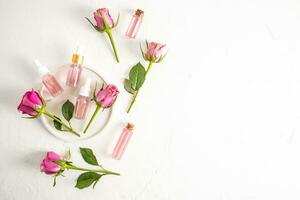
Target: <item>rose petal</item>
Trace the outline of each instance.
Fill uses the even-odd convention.
[[[62,160],[62,157],[54,152],[53,151],[49,151],[48,153],[47,151],[46,159],[52,161]]]
[[[103,19],[100,13],[96,12],[94,12],[94,18],[96,22],[96,24],[99,30],[103,31],[104,29]]]
[[[150,60],[152,55],[154,54],[154,51],[156,47],[156,43],[152,42],[151,41],[148,45],[148,46],[146,54],[146,58]]]
[[[115,98],[113,96],[109,96],[105,98],[101,103],[101,107],[104,108],[110,107],[113,103]]]
[[[101,90],[97,93],[96,98],[97,102],[101,102],[107,95],[107,91],[104,89],[105,90]]]
[[[53,162],[46,159],[45,159],[41,162],[40,167],[41,172],[45,172],[47,174],[52,174],[57,173],[60,169],[61,167],[57,164]]]
[[[38,114],[34,109],[28,106],[22,105],[22,103],[18,106],[17,110],[22,112],[22,114],[26,114],[32,116],[34,116]]]

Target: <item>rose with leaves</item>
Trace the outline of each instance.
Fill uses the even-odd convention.
[[[142,86],[151,68],[154,63],[159,63],[163,60],[166,55],[164,51],[166,45],[160,44],[161,43],[152,42],[148,43],[146,40],[146,48],[145,52],[141,47],[141,50],[144,60],[149,62],[148,66],[146,70],[145,69],[141,63],[139,63],[132,67],[132,68],[129,73],[129,79],[125,79],[124,83],[124,87],[126,91],[132,94],[132,99],[128,108],[127,113],[129,113],[134,103],[135,102],[140,89]]]
[[[93,189],[102,176],[107,175],[121,175],[118,173],[114,172],[104,169],[98,162],[92,150],[88,148],[80,148],[80,152],[85,162],[91,165],[98,166],[100,169],[90,169],[78,167],[73,164],[70,160],[70,152],[64,157],[52,151],[47,152],[46,156],[42,161],[40,165],[40,170],[48,175],[54,175],[54,181],[53,186],[55,186],[57,177],[62,176],[65,170],[69,170],[86,171],[80,175],[77,179],[76,188],[81,189],[91,186],[93,183]]]
[[[96,104],[96,108],[94,112],[85,129],[84,128],[84,132],[85,134],[93,121],[99,110],[103,109],[103,110],[108,108],[112,106],[114,103],[119,93],[119,92],[118,88],[114,85],[112,84],[108,84],[106,87],[102,87],[98,92],[96,95],[94,91],[94,96],[93,100]]]
[[[89,18],[86,18],[90,24],[94,27],[95,30],[101,33],[106,32],[110,40],[117,62],[119,63],[118,53],[117,52],[113,37],[111,31],[111,30],[117,26],[119,19],[119,15],[116,22],[116,24],[110,14],[108,9],[106,8],[101,8],[94,12],[94,18],[96,22],[96,25],[93,24]]]
[[[26,117],[32,119],[38,118],[41,114],[43,114],[53,119],[53,122],[56,129],[63,131],[69,132],[79,137],[80,137],[79,133],[76,132],[71,126],[64,123],[61,119],[54,115],[46,111],[46,104],[39,92],[33,89],[30,91],[28,91],[24,94],[22,99],[17,109],[24,114],[28,115],[30,117]],[[70,113],[70,107],[68,104],[66,109],[66,105],[65,107],[64,105],[62,110],[64,116],[68,121],[72,118],[69,113]]]

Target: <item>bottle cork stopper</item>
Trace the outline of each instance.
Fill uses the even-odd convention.
[[[139,9],[137,9],[135,13],[137,16],[143,16],[144,15],[144,11],[143,11]]]
[[[126,127],[127,129],[132,130],[134,129],[134,124],[130,123],[128,123]]]

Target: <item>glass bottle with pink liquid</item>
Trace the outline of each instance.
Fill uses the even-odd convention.
[[[135,38],[142,22],[142,19],[144,15],[144,12],[142,10],[138,9],[137,9],[133,17],[126,33],[127,36],[131,38]]]
[[[80,89],[79,95],[77,98],[75,108],[75,118],[80,119],[84,119],[86,115],[87,110],[90,103],[90,92],[91,88],[90,87],[91,83],[91,79],[89,78],[88,77],[84,84]]]
[[[114,159],[119,160],[121,159],[124,152],[125,151],[131,137],[133,132],[134,126],[132,123],[128,123],[126,127],[124,128],[118,141],[115,147],[112,155]]]
[[[56,78],[50,73],[48,68],[40,63],[39,60],[35,60],[35,64],[37,65],[39,74],[41,75],[42,81],[43,84],[51,96],[55,97],[63,92],[63,89]]]
[[[72,63],[70,66],[67,76],[66,84],[71,87],[77,87],[80,81],[82,70],[82,66],[84,59],[84,58],[82,55],[82,48],[78,46],[76,51],[77,52],[73,54],[72,59]]]

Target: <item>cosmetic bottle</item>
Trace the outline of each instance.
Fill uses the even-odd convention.
[[[54,97],[62,93],[63,91],[63,89],[56,78],[50,73],[48,68],[40,63],[39,60],[35,60],[35,64],[37,65],[39,74],[41,75],[42,81],[43,84],[49,93]]]
[[[131,137],[133,132],[134,126],[132,123],[128,123],[126,127],[124,128],[118,141],[114,149],[113,154],[113,158],[117,160],[120,160],[126,148]]]
[[[127,31],[126,35],[131,38],[135,38],[138,31],[142,22],[142,19],[144,15],[144,12],[142,10],[138,9],[137,9],[132,19]]]
[[[82,66],[84,59],[84,58],[82,55],[82,48],[78,46],[76,52],[73,54],[72,59],[72,63],[70,66],[67,76],[66,84],[71,87],[77,87],[80,81],[82,70]]]
[[[75,118],[80,119],[84,119],[86,115],[87,110],[90,103],[90,92],[91,88],[90,87],[91,83],[91,79],[89,78],[88,77],[84,84],[80,89],[79,95],[76,100],[75,111]]]

